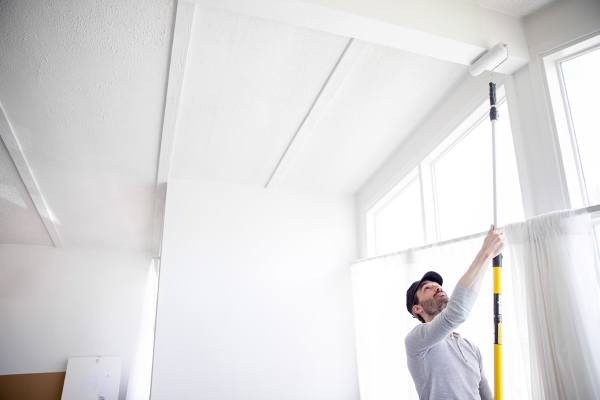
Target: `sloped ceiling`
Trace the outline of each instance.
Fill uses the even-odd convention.
[[[171,177],[178,179],[203,179],[259,185],[265,185],[275,170],[275,176],[269,187],[283,186],[324,192],[353,193],[408,135],[425,115],[466,72],[466,67],[342,37],[230,12],[206,9],[196,14],[191,37],[176,133]],[[310,128],[303,126],[303,120],[316,99],[320,99],[321,90],[328,90],[328,101],[321,106],[320,117]],[[277,166],[288,145],[300,128],[302,145],[293,152],[285,154],[285,165]],[[338,74],[341,62],[344,70],[334,89],[330,89],[332,71]]]
[[[191,39],[177,127],[173,157],[172,177],[187,179],[207,179],[261,185],[265,183],[333,65],[349,39],[273,22],[217,10],[205,10],[197,13]]]
[[[306,133],[301,149],[291,156],[285,168],[281,169],[277,183],[324,191],[329,190],[353,194],[409,135],[429,112],[465,75],[466,67],[388,48],[359,42],[363,47],[362,52],[355,62],[344,81],[328,104],[319,121]]]

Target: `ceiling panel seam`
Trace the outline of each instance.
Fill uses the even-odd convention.
[[[302,120],[292,136],[264,186],[267,189],[275,177],[282,163],[290,151],[296,139],[304,127],[306,122],[311,115],[325,90],[328,86],[332,78],[335,74],[340,64],[344,58],[353,42],[354,42],[354,38],[350,38],[341,53],[315,97]]]
[[[25,188],[55,248],[56,247],[61,247],[62,243],[59,233],[55,224],[55,218],[48,205],[30,166],[19,141],[8,118],[5,109],[0,101],[0,137],[3,142]]]

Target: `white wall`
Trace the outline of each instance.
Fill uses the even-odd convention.
[[[9,374],[65,371],[69,356],[109,355],[122,357],[122,369],[120,399],[124,398],[131,361],[135,353],[138,336],[138,331],[147,274],[151,258],[140,254],[114,253],[107,251],[57,249],[43,246],[0,245],[0,314],[1,318],[0,341],[0,375]]]
[[[174,181],[168,185],[160,279],[152,399],[223,399],[240,400],[292,399],[313,400],[358,399],[354,343],[352,301],[349,264],[356,256],[353,201],[351,197],[328,197],[227,184]]]

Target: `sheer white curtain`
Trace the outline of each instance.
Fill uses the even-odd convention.
[[[590,215],[584,212],[561,212],[536,218],[506,227],[507,245],[504,253],[502,298],[504,371],[504,391],[506,399],[573,400],[600,399],[600,273],[597,244]],[[362,400],[417,399],[406,364],[404,337],[418,321],[410,317],[405,307],[405,293],[408,286],[429,270],[435,270],[442,274],[446,291],[450,292],[477,252],[482,240],[482,236],[457,242],[358,262],[352,265],[359,379]],[[493,367],[492,276],[491,271],[486,277],[477,302],[467,322],[458,331],[479,346],[484,360],[484,369],[489,381],[493,386]]]
[[[425,249],[358,262],[352,265],[358,365],[361,400],[418,399],[406,363],[404,337],[419,322],[408,314],[405,303],[405,296],[408,286],[429,270],[434,270],[442,274],[446,291],[450,293],[459,279],[469,266],[482,243],[483,235],[463,241],[430,247]],[[512,290],[511,264],[507,257],[504,264],[503,310],[504,362],[504,392],[507,399],[531,399],[527,352],[527,333],[517,323],[516,314],[522,307],[516,308],[515,297]],[[477,302],[468,320],[458,330],[463,336],[472,341],[480,348],[484,362],[484,370],[491,385],[493,385],[493,334],[492,277],[491,270],[486,277]]]
[[[588,213],[563,212],[539,217],[520,224],[510,225],[506,230],[508,241],[507,255],[510,259],[516,298],[520,299],[521,312],[516,315],[528,335],[533,398],[550,400],[569,399],[600,399],[600,277],[597,252],[591,217]]]

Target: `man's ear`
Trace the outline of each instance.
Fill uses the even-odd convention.
[[[423,308],[419,305],[413,305],[411,311],[412,309],[412,314],[416,317],[418,314],[423,312]]]

